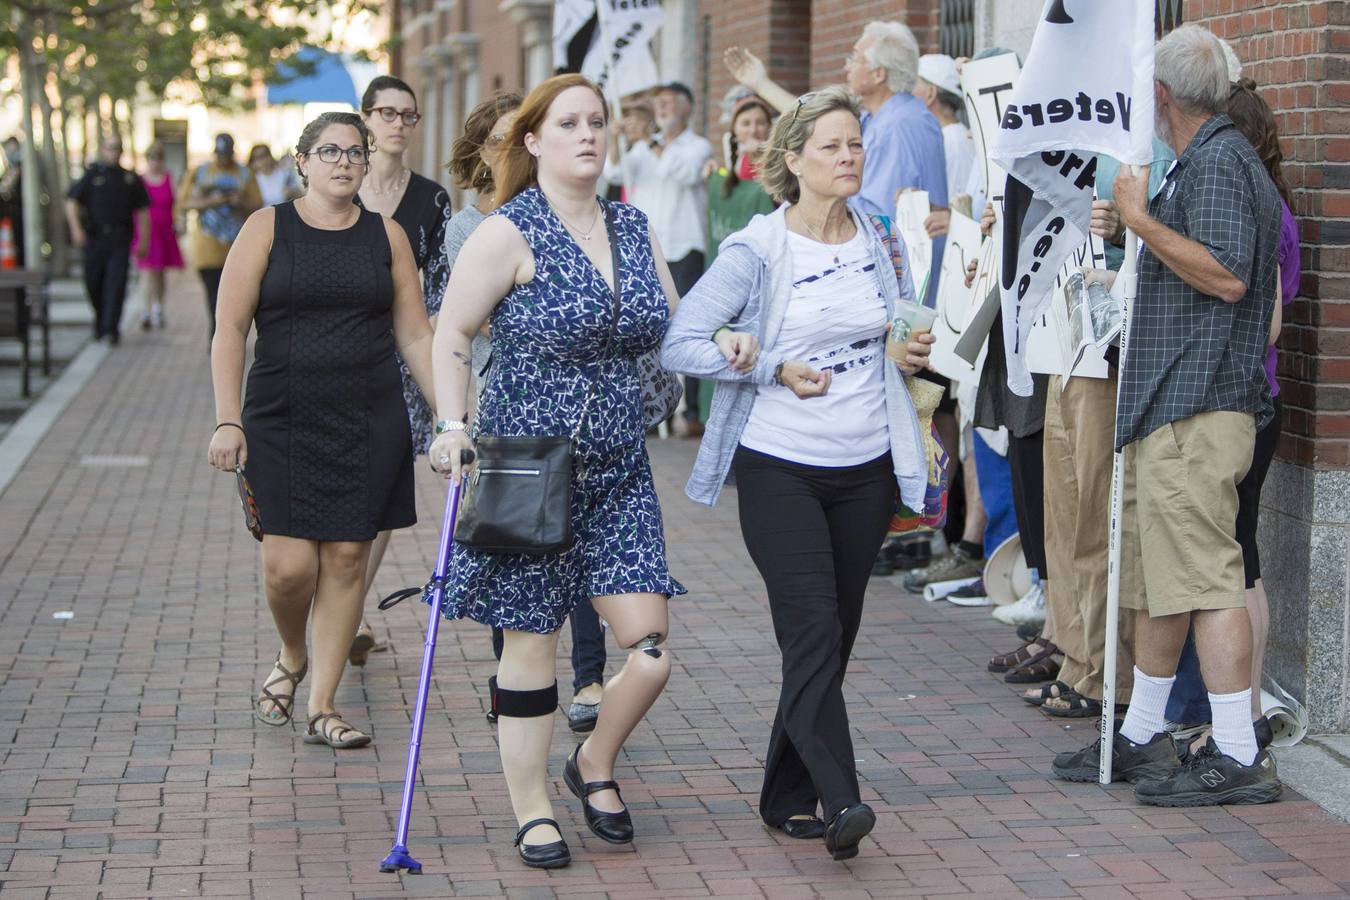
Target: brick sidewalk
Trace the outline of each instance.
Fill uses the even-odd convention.
[[[971,894],[986,897],[1235,897],[1307,894],[1350,896],[1350,828],[1296,795],[1270,807],[1184,812],[1140,807],[1126,788],[1060,784],[1047,778],[1050,755],[1090,740],[1093,722],[1063,727],[1017,700],[1012,689],[983,670],[988,657],[1015,642],[985,611],[926,606],[888,580],[875,581],[847,686],[865,798],[878,811],[878,827],[855,861],[834,864],[819,845],[769,834],[755,816],[761,758],[775,704],[778,661],[761,586],[742,548],[732,497],[712,512],[686,501],[681,490],[694,448],[681,440],[652,445],[675,572],[692,591],[673,605],[674,674],[666,694],[633,737],[618,772],[640,836],[632,848],[613,848],[589,836],[559,774],[573,739],[560,720],[552,758],[558,816],[577,860],[570,868],[546,873],[522,867],[509,843],[514,830],[481,695],[492,664],[486,629],[465,622],[442,627],[411,845],[426,874],[401,879],[377,873],[398,811],[409,718],[420,666],[423,607],[409,602],[372,620],[394,648],[347,675],[337,702],[356,724],[373,726],[373,747],[339,753],[302,744],[299,730],[267,728],[251,719],[250,700],[277,645],[259,587],[256,549],[241,523],[232,481],[204,464],[212,407],[199,291],[175,296],[168,333],[130,334],[53,428],[0,501],[0,741],[0,884],[6,897],[372,897],[476,895],[598,897],[661,896],[885,897]],[[429,471],[418,471],[422,525],[395,538],[377,587],[385,590],[423,581],[430,570],[443,494]],[[570,684],[565,654],[559,654],[560,683]]]

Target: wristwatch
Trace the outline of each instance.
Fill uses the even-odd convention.
[[[467,430],[467,422],[460,420],[440,420],[435,423],[434,430],[435,434],[439,435],[452,431],[458,431],[462,432]]]

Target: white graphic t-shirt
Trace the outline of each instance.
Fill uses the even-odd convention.
[[[787,386],[761,384],[740,445],[785,460],[813,466],[838,467],[857,465],[876,459],[890,450],[884,387],[886,305],[863,222],[856,236],[843,245],[825,245],[789,231],[788,237],[793,269],[792,293],[774,350],[786,360],[805,362],[818,371],[831,370],[832,381],[826,396],[800,399]]]

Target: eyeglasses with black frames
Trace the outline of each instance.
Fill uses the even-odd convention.
[[[369,159],[369,154],[366,148],[358,146],[353,146],[343,149],[334,144],[327,144],[310,151],[308,155],[317,157],[320,161],[330,164],[338,163],[344,155],[353,166],[363,166],[367,164]]]
[[[370,113],[378,113],[381,119],[387,123],[393,123],[396,119],[401,118],[404,124],[410,127],[417,125],[423,115],[415,111],[401,111],[393,107],[377,107],[370,109]]]

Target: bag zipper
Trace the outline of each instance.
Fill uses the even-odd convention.
[[[491,474],[517,476],[525,476],[538,477],[542,474],[538,469],[515,468],[483,468],[481,466],[475,469],[473,482],[477,483],[482,474]]]

